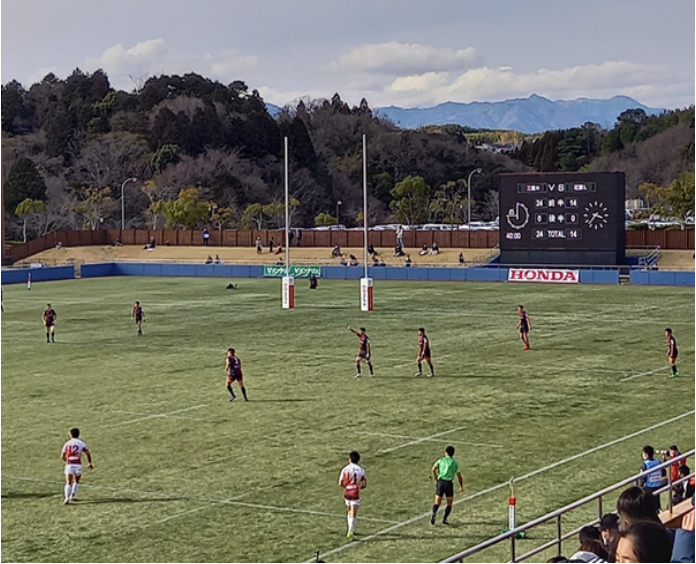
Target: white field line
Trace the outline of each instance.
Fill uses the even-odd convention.
[[[345,519],[346,515],[327,512],[284,507],[274,506],[236,501],[177,494],[171,494],[166,492],[150,491],[110,486],[105,486],[85,484],[81,482],[80,487],[86,488],[144,495],[159,496],[177,499],[207,502],[211,504],[228,505],[244,507],[271,511],[304,514]],[[52,484],[64,484],[63,481],[32,478],[27,477],[9,476],[6,475],[1,478],[6,479],[39,483]],[[361,520],[379,523],[394,524],[398,524],[399,522],[392,520],[365,517],[361,517]]]
[[[694,414],[696,410],[692,410],[680,415],[630,434],[624,436],[548,465],[515,478],[515,482],[518,482],[583,457],[587,455],[645,433],[683,418]],[[323,558],[342,551],[346,549],[354,547],[407,525],[409,525],[430,516],[431,511],[422,514],[384,529],[360,539],[356,542],[345,544],[322,554]],[[481,496],[486,494],[509,486],[509,480],[459,499],[455,501],[455,505]],[[313,559],[304,562],[310,563],[316,561]]]
[[[496,445],[481,443],[462,441],[454,441],[443,439],[434,439],[426,438],[426,440],[433,442],[442,442],[454,444],[462,444],[472,446],[483,446],[493,448],[504,448],[500,445]],[[411,439],[421,439],[421,437],[408,436],[373,432],[353,431],[355,434],[375,436],[394,438]]]
[[[668,366],[664,366],[653,370],[629,376],[620,380],[622,382],[631,380],[640,377],[656,373],[667,369],[671,367]]]
[[[186,412],[202,408],[207,407],[207,403],[202,405],[199,405],[162,414],[158,414],[150,415],[141,418],[130,420],[111,425],[107,425],[106,427],[114,427],[121,426],[143,421],[159,418],[165,418],[174,414]]]
[[[168,414],[162,415],[163,417],[186,420],[204,422],[211,422],[218,423],[223,422],[226,420],[220,419],[195,418],[186,416]],[[119,410],[115,410],[111,412],[113,413],[149,416],[149,414],[142,412],[136,412]]]
[[[380,450],[380,454],[388,453],[412,445],[428,441],[435,438],[458,431],[466,428],[466,425],[461,427],[439,433],[426,437],[416,439],[406,443],[381,451]]]

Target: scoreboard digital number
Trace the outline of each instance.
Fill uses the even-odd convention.
[[[500,243],[501,253],[504,249],[527,250],[600,251],[614,250],[625,243],[624,222],[624,203],[625,181],[622,173],[534,173],[530,174],[502,174],[500,181]]]

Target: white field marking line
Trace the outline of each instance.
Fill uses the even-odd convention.
[[[696,413],[696,410],[692,410],[680,415],[630,434],[619,438],[577,454],[530,472],[519,477],[515,477],[515,481],[518,482],[577,459],[584,457],[584,456],[655,429]],[[409,525],[430,516],[430,511],[399,523],[367,536],[352,543],[348,543],[322,554],[323,558],[342,551],[348,548],[354,547],[404,526]],[[454,505],[479,497],[486,494],[509,486],[509,481],[504,482],[459,499],[454,502]],[[316,561],[313,559],[304,562],[309,563]]]
[[[172,415],[179,413],[186,412],[202,408],[207,407],[207,403],[202,405],[195,406],[188,408],[182,409],[162,414],[155,414],[140,418],[118,423],[113,425],[108,425],[105,427],[114,427],[121,426],[143,421],[148,420],[159,418],[165,418]]]
[[[466,425],[461,427],[439,433],[426,437],[421,438],[381,451],[380,450],[380,454],[388,453],[408,446],[428,441],[435,438],[461,430],[465,429]]]
[[[392,365],[388,366],[388,368],[400,368],[406,366],[412,365],[416,365],[417,364],[415,360],[415,359],[408,362],[405,362],[400,364]],[[440,355],[434,358],[434,364],[435,364],[437,360],[448,358],[454,355],[450,354],[446,354],[444,355]]]
[[[220,423],[226,421],[223,419],[216,419],[196,418],[184,416],[174,415],[169,414],[163,416],[170,418],[188,420],[192,421]],[[148,415],[148,414],[141,412],[124,411],[120,410],[116,410],[111,412],[114,413],[126,414],[135,415]]]
[[[319,511],[274,506],[243,502],[176,494],[172,494],[164,492],[150,491],[110,486],[105,486],[85,484],[81,482],[80,487],[111,491],[144,495],[160,496],[177,499],[207,502],[211,504],[216,504],[237,506],[281,512],[285,512],[330,517],[345,519],[346,515]],[[21,481],[50,484],[65,484],[61,481],[4,475],[1,479],[9,479]],[[392,520],[365,517],[361,517],[361,520],[380,523],[395,524],[400,523]]]
[[[637,374],[635,374],[625,378],[622,378],[620,381],[622,382],[630,380],[647,375],[648,375],[668,369],[671,366],[667,365],[669,366],[663,366],[659,368],[649,371]]]
[[[462,444],[472,446],[482,446],[494,448],[504,448],[500,445],[494,445],[490,444],[480,443],[461,441],[454,441],[442,439],[425,439],[432,442],[442,442],[456,444]],[[371,432],[354,431],[355,434],[377,436],[393,438],[412,439],[421,439],[421,437],[408,436],[391,434]]]

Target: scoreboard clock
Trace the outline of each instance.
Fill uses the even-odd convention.
[[[526,265],[621,265],[625,263],[625,174],[613,173],[545,173],[501,174],[499,182],[501,264]]]

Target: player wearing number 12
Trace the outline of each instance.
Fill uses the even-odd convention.
[[[85,442],[79,438],[79,429],[73,428],[69,431],[70,439],[63,446],[61,453],[61,458],[65,464],[65,471],[66,483],[64,487],[64,499],[63,504],[67,505],[72,501],[79,501],[76,496],[82,474],[82,454],[85,454],[88,460],[88,466],[91,471],[93,467],[91,454]]]
[[[354,450],[349,453],[349,464],[343,468],[340,474],[338,484],[344,491],[344,498],[348,511],[347,515],[348,529],[347,537],[349,541],[354,539],[354,532],[360,500],[360,493],[367,485],[365,472],[363,468],[358,465],[360,458],[360,454]]]

